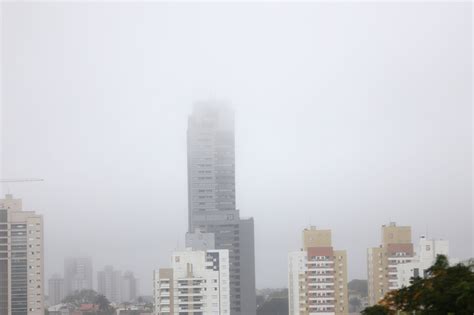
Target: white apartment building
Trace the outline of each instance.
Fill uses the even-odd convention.
[[[122,302],[122,296],[121,298],[122,288],[122,272],[119,270],[114,270],[113,266],[105,266],[104,269],[98,272],[97,275],[98,293],[104,295],[109,301],[114,303],[118,303]]]
[[[399,288],[410,285],[410,281],[412,277],[425,277],[427,269],[431,267],[436,260],[438,255],[446,255],[449,259],[449,242],[445,240],[428,239],[424,236],[421,236],[419,242],[418,248],[414,260],[408,263],[399,264],[397,270],[397,288]],[[450,263],[457,263],[458,259],[450,259]]]
[[[65,294],[64,287],[64,280],[60,275],[56,274],[55,274],[49,279],[48,284],[48,298],[47,302],[48,306],[52,306],[60,304],[65,297],[64,292]]]
[[[44,272],[43,257],[43,221],[42,216],[29,211],[22,211],[22,199],[15,199],[8,193],[4,199],[0,199],[0,315],[44,315],[44,281],[43,276]]]
[[[92,259],[89,257],[69,257],[64,260],[64,287],[66,296],[72,294],[77,291],[86,290],[93,290],[93,274]]]
[[[230,315],[229,259],[228,250],[212,250],[200,251],[186,250],[184,251],[174,252],[172,256],[172,267],[164,269],[155,270],[154,275],[154,315],[160,315]]]

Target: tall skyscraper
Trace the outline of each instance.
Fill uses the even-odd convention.
[[[42,216],[29,211],[22,211],[22,199],[14,199],[12,195],[7,194],[5,198],[0,200],[0,314],[11,315],[44,315],[44,281],[43,276],[44,272],[43,257],[43,221]]]
[[[155,315],[230,315],[229,264],[228,250],[198,250],[194,251],[189,249],[185,251],[174,252],[172,258],[172,268],[160,269],[154,272],[154,303]]]
[[[314,227],[303,230],[303,247],[301,251],[289,253],[288,268],[289,266],[288,288],[289,314],[292,315],[322,314],[329,315],[335,314],[339,315],[348,314],[347,265],[347,255],[345,250],[334,250],[332,246],[331,234],[331,230],[319,230]]]
[[[121,271],[115,269],[111,266],[105,266],[103,270],[98,272],[97,280],[98,288],[98,293],[103,295],[111,302],[119,303],[122,302],[121,294],[122,284],[122,275]]]
[[[191,240],[196,232],[213,236],[214,240],[208,240],[205,244],[214,244],[216,249],[229,249],[230,265],[231,315],[256,315],[255,272],[254,243],[254,229],[253,218],[241,219],[236,206],[235,173],[234,115],[232,110],[224,104],[210,101],[196,104],[193,112],[188,121],[187,139],[188,157],[188,233],[187,238]]]
[[[87,257],[75,257],[73,258],[66,258],[64,264],[64,272],[65,294],[68,295],[72,294],[76,291],[80,291],[86,289],[93,289],[93,275],[92,262],[91,258]]]
[[[55,274],[49,279],[48,284],[48,304],[49,306],[53,306],[61,303],[61,302],[64,298],[64,280],[60,275],[56,274]]]
[[[407,226],[397,226],[395,222],[391,222],[387,225],[382,225],[382,243],[379,247],[369,248],[367,254],[368,284],[369,304],[373,305],[383,298],[387,292],[398,288],[397,273],[397,264],[408,263],[413,260],[414,252],[411,234],[411,227]]]

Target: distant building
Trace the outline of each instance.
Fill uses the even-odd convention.
[[[87,257],[75,257],[73,258],[66,258],[64,264],[64,274],[65,296],[69,295],[77,291],[88,289],[93,290],[93,273],[92,262],[91,258]]]
[[[121,302],[129,302],[136,301],[139,295],[139,291],[138,290],[139,286],[138,284],[138,280],[131,271],[126,271],[123,276],[122,278],[121,295]]]
[[[154,303],[155,315],[230,315],[229,261],[228,250],[217,250],[199,251],[185,250],[187,251],[174,252],[172,256],[172,267],[167,269],[160,269],[154,272]]]
[[[414,250],[411,235],[411,227],[407,226],[397,226],[395,222],[390,222],[390,225],[382,225],[382,243],[379,247],[369,248],[367,253],[368,283],[368,290],[369,304],[373,305],[383,298],[386,293],[390,291],[398,288],[398,278],[397,274],[399,264],[412,262],[414,255]]]
[[[257,315],[288,315],[288,298],[287,296],[285,297],[271,297],[265,301],[257,309]]]
[[[310,314],[348,314],[347,264],[347,255],[345,250],[334,250],[332,246],[331,234],[331,230],[319,230],[314,227],[303,230],[303,249],[289,254],[288,296],[289,312],[290,315]]]
[[[122,302],[121,294],[122,284],[122,275],[121,271],[115,269],[111,266],[105,266],[103,270],[98,272],[97,279],[98,289],[98,293],[103,295],[111,302],[118,303]]]
[[[186,244],[186,248],[191,248],[194,250],[202,250],[215,249],[215,238],[214,233],[202,233],[198,230],[193,233],[186,233],[185,240]]]
[[[64,292],[65,294],[64,287],[64,280],[60,275],[56,274],[55,274],[49,279],[48,284],[48,302],[49,306],[53,306],[61,303],[62,301],[65,297]]]
[[[15,199],[8,193],[4,199],[0,199],[0,314],[13,315],[44,315],[44,291],[43,232],[43,217],[30,211],[22,211],[22,199]]]
[[[55,304],[57,305],[50,306],[48,309],[48,311],[49,315],[69,315],[71,314],[71,310],[69,308],[67,304]]]
[[[215,249],[229,249],[230,267],[231,315],[256,315],[255,265],[254,250],[254,223],[252,218],[242,219],[236,206],[235,173],[235,151],[234,114],[231,108],[217,101],[209,101],[197,103],[188,121],[187,138],[188,178],[188,241],[196,243],[192,249],[201,250],[210,248],[210,241],[215,244]],[[205,234],[206,239],[202,240],[193,238],[192,234],[197,232]],[[207,238],[210,234],[214,235],[213,240]]]
[[[460,261],[456,259],[449,259],[449,242],[445,240],[427,239],[426,237],[422,236],[419,241],[418,249],[416,253],[416,257],[410,262],[401,264],[397,266],[397,288],[406,287],[410,285],[410,281],[412,277],[426,277],[427,271],[435,262],[438,255],[445,255],[449,260],[451,265]]]

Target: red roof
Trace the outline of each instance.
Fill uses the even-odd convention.
[[[98,310],[98,305],[92,304],[81,304],[80,308],[78,309],[81,311],[93,311]]]

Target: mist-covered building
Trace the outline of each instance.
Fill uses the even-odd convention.
[[[65,298],[64,283],[64,279],[58,274],[54,274],[48,281],[48,304],[49,306],[53,306],[61,303],[64,298]]]
[[[65,296],[69,295],[77,291],[88,289],[93,290],[93,272],[92,261],[90,257],[72,257],[70,258],[66,258],[64,262],[64,274]]]
[[[4,199],[0,199],[0,315],[44,315],[44,285],[43,220],[42,216],[30,211],[22,211],[22,199],[15,199],[8,193]]]
[[[122,272],[119,270],[114,270],[113,266],[106,266],[102,270],[97,273],[98,293],[103,295],[111,302],[118,303],[122,302],[121,292],[122,288]]]
[[[125,271],[125,272],[122,277],[121,284],[121,301],[124,302],[131,302],[136,301],[139,295],[139,280],[137,279],[132,271]]]
[[[230,305],[232,315],[256,315],[255,272],[254,243],[254,224],[252,218],[244,219],[240,217],[239,211],[236,207],[234,113],[227,105],[215,101],[197,103],[188,121],[187,139],[188,163],[188,233],[187,238],[193,238],[192,234],[197,232],[212,236],[214,240],[207,240],[207,244],[214,243],[216,249],[229,249],[230,269],[230,292],[231,296]]]

